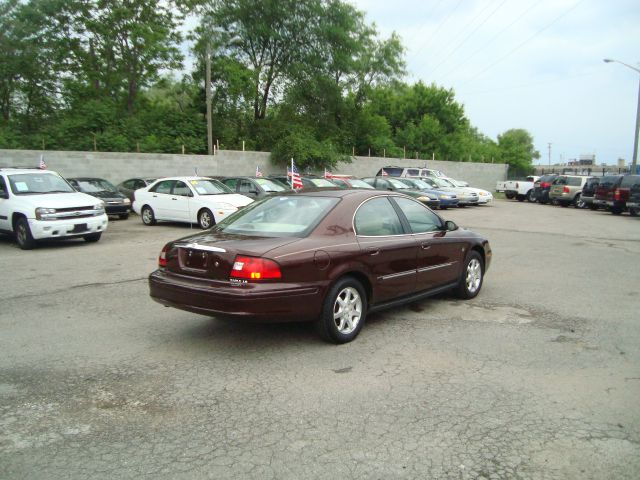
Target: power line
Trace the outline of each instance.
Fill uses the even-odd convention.
[[[444,20],[439,23],[437,27],[427,41],[420,46],[412,56],[414,56],[419,51],[426,49],[430,44],[444,24],[446,24],[449,19],[458,8],[462,2],[462,0],[459,0],[458,2],[445,18]]]
[[[453,48],[453,50],[445,54],[443,59],[435,66],[431,72],[432,77],[441,65],[442,65],[448,61],[455,52],[457,52],[464,43],[476,32],[505,4],[507,0],[503,0],[500,4],[497,5],[495,9],[490,12],[488,16],[483,19],[480,24],[475,27],[471,32],[469,32],[465,38]],[[479,16],[488,9],[485,9],[480,11],[478,15],[468,24],[463,28],[461,32],[465,30],[468,26],[472,25]]]
[[[521,48],[536,37],[541,33],[546,30],[552,26],[576,8],[576,7],[585,0],[579,0],[570,8],[564,12],[524,41],[511,50],[506,54],[501,57],[474,75],[468,80],[461,85],[464,85],[474,80],[478,77],[498,64]]]
[[[541,4],[536,0],[526,9],[514,20],[496,34],[488,41],[481,46],[463,60],[457,64],[444,74],[445,77],[447,77],[457,70],[463,65],[470,59],[474,57],[480,52],[495,41],[499,37],[517,23],[535,7]]]

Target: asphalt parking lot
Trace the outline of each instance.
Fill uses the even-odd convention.
[[[0,259],[3,279],[0,294],[0,479],[116,478],[381,478],[550,478],[637,479],[640,472],[640,218],[498,200],[493,206],[448,210],[443,216],[489,237],[495,255],[480,296],[466,303],[447,295],[371,316],[356,341],[339,347],[321,342],[310,325],[301,324],[253,325],[213,319],[163,307],[149,300],[146,279],[164,242],[190,233],[190,227],[172,224],[145,228],[136,215],[125,221],[112,220],[100,243],[69,242],[51,244],[33,251],[20,251],[9,237],[0,236]]]

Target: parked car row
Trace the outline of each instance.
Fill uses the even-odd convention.
[[[640,175],[625,174],[607,175],[600,177],[593,177],[570,175],[546,174],[531,183],[530,177],[522,181],[513,181],[511,185],[524,186],[519,190],[507,189],[504,194],[509,198],[515,198],[521,201],[526,200],[543,204],[551,203],[565,207],[572,205],[578,208],[587,208],[594,210],[601,208],[617,215],[627,211],[633,216],[637,216],[640,211]],[[506,187],[510,186],[508,181]]]

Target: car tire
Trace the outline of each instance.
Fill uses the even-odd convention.
[[[589,204],[588,208],[593,211],[594,211],[598,210],[598,206],[597,205],[592,203],[593,204]]]
[[[129,213],[124,213],[126,214],[119,214],[119,219],[123,220],[127,220],[129,217]]]
[[[30,250],[36,247],[36,242],[32,235],[28,221],[25,217],[21,217],[16,220],[14,228],[15,236],[16,241],[19,247],[23,250]]]
[[[531,190],[527,193],[526,198],[527,196],[527,201],[533,203],[536,201],[534,192],[535,191]]]
[[[331,288],[325,297],[321,316],[316,323],[316,327],[321,337],[326,341],[337,344],[348,343],[356,337],[364,325],[367,308],[367,300],[364,288],[360,282],[351,276],[345,276],[338,280]]]
[[[102,233],[102,232],[90,234],[83,236],[83,238],[87,243],[94,243],[99,241],[101,237]]]
[[[484,263],[480,254],[477,251],[473,250],[467,255],[456,292],[458,297],[464,299],[470,299],[477,296],[482,286],[484,275]]]
[[[142,207],[141,212],[141,218],[144,225],[151,226],[156,224],[156,222],[155,215],[152,208],[150,206],[146,205]]]
[[[527,198],[526,197],[525,195],[517,195],[516,199],[520,202],[525,202],[523,201]]]
[[[615,215],[619,215],[622,214],[623,210],[621,207],[611,207],[610,209],[611,213]]]
[[[505,197],[508,199],[512,199],[514,198],[514,194],[510,193],[505,193]]]
[[[574,198],[574,204],[575,208],[583,209],[587,206],[586,205],[583,200],[582,202],[581,195],[582,194],[577,194]]]
[[[569,206],[569,203],[564,201],[558,201],[558,203],[561,207],[566,208]]]
[[[197,218],[199,227],[202,229],[207,229],[212,227],[216,224],[215,219],[212,213],[209,209],[205,208],[200,211]]]

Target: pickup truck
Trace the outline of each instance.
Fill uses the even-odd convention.
[[[522,180],[513,180],[505,182],[504,189],[505,195],[509,200],[514,198],[521,202],[526,199],[530,202],[534,202],[533,191],[535,181],[541,177],[535,176],[529,176]]]

